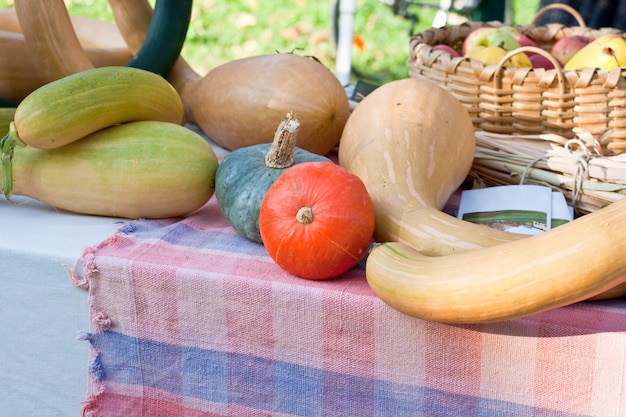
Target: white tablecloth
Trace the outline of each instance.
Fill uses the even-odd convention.
[[[76,339],[78,333],[89,328],[87,292],[73,285],[64,265],[74,265],[85,247],[93,245],[107,238],[116,230],[119,219],[78,215],[59,211],[31,199],[15,196],[13,204],[0,197],[0,416],[23,417],[79,417],[87,387],[88,344]]]

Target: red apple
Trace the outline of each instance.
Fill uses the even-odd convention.
[[[447,45],[443,44],[437,44],[431,49],[436,50],[443,51],[448,53],[453,57],[461,57],[460,53],[453,48]]]
[[[560,39],[554,44],[551,50],[552,55],[559,60],[562,65],[565,65],[573,55],[583,47],[593,41],[592,38],[581,35],[570,35],[572,36],[567,36]]]
[[[530,56],[530,60],[533,68],[555,69],[554,63],[544,56],[540,54],[533,54]],[[560,64],[558,61],[556,62]],[[558,66],[561,67],[561,65]]]
[[[509,52],[505,49],[498,46],[487,46],[477,45],[471,49],[465,57],[474,59],[480,61],[485,65],[491,65],[499,63],[505,56]],[[508,59],[504,65],[518,68],[527,67],[532,67],[529,57],[523,53],[513,55],[509,60]]]
[[[520,32],[516,29],[512,27],[508,27],[505,29],[509,30],[514,37],[518,42],[520,45],[520,47],[529,46],[536,47],[538,46],[535,42],[525,35]],[[536,53],[532,52],[524,52],[530,57],[532,57]]]

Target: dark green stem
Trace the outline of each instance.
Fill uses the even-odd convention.
[[[9,132],[0,140],[1,158],[2,188],[2,192],[5,198],[9,200],[12,193],[13,185],[12,159],[14,154],[14,148],[17,146],[25,146],[24,142],[19,138],[14,122],[11,122]]]

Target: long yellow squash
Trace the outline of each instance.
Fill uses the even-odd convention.
[[[369,255],[366,265],[367,280],[372,289],[385,303],[406,314],[428,320],[450,323],[485,323],[517,318],[578,302],[612,289],[626,281],[626,258],[621,255],[626,252],[626,198],[607,207],[542,234],[488,248],[440,257],[427,257],[401,241],[386,243],[374,248]]]
[[[473,126],[465,109],[451,94],[432,83],[415,79],[406,79],[385,84],[370,94],[356,107],[345,126],[339,149],[339,163],[361,178],[373,200],[376,216],[376,238],[378,242],[400,241],[429,256],[441,256],[476,250],[526,238],[526,236],[514,234],[460,220],[441,211],[447,200],[467,176],[473,161],[475,141]],[[604,293],[596,295],[593,299],[610,298],[626,294],[626,284],[622,284]]]
[[[469,115],[460,102],[444,89],[427,81],[409,78],[385,84],[366,96],[354,110],[345,125],[339,148],[339,163],[360,178],[365,183],[374,203],[376,215],[376,241],[404,241],[425,254],[442,255],[468,250],[472,250],[517,239],[521,236],[459,220],[441,211],[450,197],[466,178],[472,166],[475,148],[474,129]]]

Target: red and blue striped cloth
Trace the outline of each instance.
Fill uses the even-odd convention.
[[[600,302],[585,302],[518,320],[484,325],[449,325],[413,319],[388,307],[373,295],[364,277],[364,262],[337,279],[316,282],[297,278],[281,270],[266,253],[262,245],[246,241],[229,226],[213,197],[205,207],[185,218],[157,221],[141,220],[129,222],[107,240],[85,251],[82,261],[89,291],[92,328],[82,336],[90,343],[90,387],[83,414],[92,417],[333,416],[380,417],[459,416],[615,417],[626,416],[626,304],[623,299]]]

